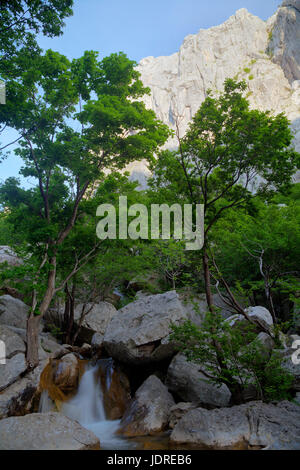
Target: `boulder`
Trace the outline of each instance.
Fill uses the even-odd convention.
[[[224,384],[219,387],[213,384],[209,383],[207,377],[199,370],[201,367],[195,363],[189,362],[186,360],[185,356],[179,353],[173,359],[168,369],[167,375],[166,384],[170,391],[176,394],[181,399],[187,402],[192,402],[205,407],[220,407],[228,406],[231,398],[231,394],[227,386]]]
[[[50,355],[54,354],[61,349],[62,346],[58,342],[50,333],[41,333],[40,336],[40,346],[44,351]]]
[[[181,402],[173,406],[170,411],[169,426],[170,429],[174,429],[177,424],[180,420],[187,412],[197,408],[197,406],[195,403]]]
[[[297,364],[296,362],[292,360],[293,355],[296,353],[296,350],[291,348],[286,348],[288,349],[278,350],[274,350],[274,354],[275,353],[280,355],[282,359],[282,363],[281,364],[282,368],[288,372],[292,375],[294,379],[293,384],[293,390],[298,391],[300,392],[300,363]],[[300,358],[300,354],[298,354],[298,359]]]
[[[0,450],[96,450],[100,449],[100,443],[98,438],[90,431],[82,427],[79,423],[68,418],[59,413],[52,412],[48,413],[37,413],[31,414],[21,417],[12,417],[4,419],[0,421]]]
[[[79,379],[79,364],[77,358],[72,352],[62,357],[59,361],[53,361],[53,382],[60,390],[64,392],[68,392],[77,388]]]
[[[37,409],[40,394],[38,389],[40,377],[42,371],[46,365],[45,361],[40,363],[38,367],[31,371],[25,374],[25,376],[19,379],[0,393],[0,419],[12,416],[22,416],[33,411],[36,406]]]
[[[265,307],[257,306],[255,307],[250,307],[245,309],[245,311],[249,317],[256,321],[258,325],[258,332],[260,329],[259,324],[260,324],[269,331],[273,325],[273,320],[271,314]],[[240,325],[242,326],[248,323],[247,319],[241,314],[237,314],[230,317],[225,320],[232,326],[236,326]]]
[[[0,246],[0,264],[3,263],[7,262],[9,266],[18,266],[22,264],[23,264],[23,260],[19,258],[18,257],[14,251],[8,246]]]
[[[275,345],[275,343],[272,337],[266,333],[264,332],[260,332],[262,333],[259,333],[256,339],[256,341],[260,343],[263,349],[264,350],[262,352],[267,361],[270,357],[273,349],[274,349]]]
[[[101,349],[103,344],[103,335],[100,333],[95,333],[92,338],[91,343],[92,350],[93,354],[97,354]]]
[[[171,444],[184,444],[194,446],[201,449],[254,449],[262,448],[270,450],[300,450],[300,407],[289,402],[282,402],[277,405],[258,402],[252,402],[243,405],[213,410],[198,408],[185,414],[175,427],[170,437]]]
[[[42,361],[55,354],[59,350],[61,349],[61,345],[57,341],[50,333],[40,333],[39,338],[39,359]],[[24,345],[24,350],[22,347],[22,351],[25,352],[26,344],[26,329],[3,325],[3,327],[7,328],[14,334],[22,341]],[[40,324],[40,331],[44,327]],[[1,330],[1,324],[0,326],[0,332]]]
[[[11,326],[23,329],[26,329],[27,318],[28,314],[29,308],[25,303],[18,299],[14,298],[9,295],[0,296],[0,324],[5,324],[3,325]]]
[[[26,346],[22,338],[8,327],[0,324],[0,341],[3,341],[5,345],[6,353],[6,359],[9,359],[18,353],[22,353],[24,354],[26,350]]]
[[[169,340],[169,336],[171,332],[170,323],[178,324],[187,320],[187,314],[179,298],[178,294],[174,291],[170,291],[162,294],[152,295],[133,302],[120,309],[108,325],[104,338],[104,346],[110,356],[120,361],[138,365],[147,363],[156,362],[166,359],[171,358],[176,350],[174,345]]]
[[[6,360],[6,364],[0,364],[0,392],[8,387],[12,384],[25,372],[27,367],[24,354],[22,353],[18,353],[11,358]]]
[[[109,323],[116,314],[117,312],[116,308],[111,303],[107,302],[101,302],[97,304],[86,304],[85,309],[88,313],[84,318],[79,335],[79,339],[83,342],[91,343],[94,334],[96,333],[103,338],[107,327]],[[79,304],[76,308],[74,314],[74,318],[75,322],[78,326],[84,304]]]
[[[268,327],[272,327],[273,325],[273,319],[271,313],[264,307],[260,306],[256,306],[254,307],[249,307],[245,309],[245,311],[249,316],[249,317],[262,322],[268,326]]]
[[[125,413],[120,424],[121,427],[119,433],[129,437],[151,435],[162,431],[167,427],[169,419],[171,407],[175,404],[174,399],[168,391],[166,387],[156,376],[152,375],[147,379],[137,391],[134,398]]]
[[[187,312],[188,319],[192,322],[199,326],[201,325],[204,318],[209,309],[207,303],[206,296],[205,294],[191,295],[188,293],[184,293],[179,296],[183,305]],[[218,309],[219,314],[224,318],[232,317],[232,312],[222,299],[218,294],[213,294],[213,303]]]

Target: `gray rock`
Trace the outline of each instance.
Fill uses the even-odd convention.
[[[196,364],[187,361],[185,357],[181,354],[177,354],[173,359],[168,369],[166,383],[167,387],[184,401],[196,403],[200,406],[213,407],[222,407],[229,405],[231,394],[227,386],[224,384],[219,387],[213,384],[209,383],[207,377],[199,371],[200,366]]]
[[[93,433],[82,427],[79,423],[68,418],[59,413],[51,412],[49,413],[37,413],[31,414],[21,417],[13,417],[4,419],[0,421],[0,450],[95,450],[100,448],[99,440]]]
[[[296,80],[300,80],[300,4],[299,0],[288,0],[283,2],[282,6],[275,15],[273,26],[271,32],[271,39],[269,48],[272,53],[272,58],[273,62],[281,66],[286,76],[291,84]]]
[[[175,351],[174,345],[169,342],[169,336],[171,332],[170,323],[178,324],[187,320],[187,314],[176,292],[172,291],[163,294],[153,295],[144,298],[131,303],[119,310],[108,325],[104,338],[104,347],[112,357],[121,361],[136,364],[155,362],[172,357]]]
[[[245,311],[249,317],[258,322],[258,329],[260,324],[265,328],[270,331],[273,324],[273,320],[271,314],[265,307],[257,306],[255,307],[250,307],[245,309]],[[226,319],[230,326],[241,324],[247,324],[247,319],[241,314],[236,314]]]
[[[18,299],[12,297],[8,295],[4,295],[0,297],[0,324],[5,324],[3,325],[11,326],[23,329],[26,329],[27,318],[29,307],[25,303]]]
[[[264,307],[260,306],[256,306],[254,307],[249,307],[245,309],[245,311],[249,316],[250,318],[257,319],[261,321],[267,325],[268,327],[272,327],[273,325],[273,321],[272,316],[268,310]]]
[[[120,424],[120,433],[129,437],[151,435],[163,431],[168,424],[171,408],[175,403],[173,398],[161,381],[156,376],[152,375],[147,379],[137,391],[134,398],[125,413]]]
[[[25,343],[24,342],[20,336],[14,332],[8,327],[0,324],[0,340],[3,341],[6,347],[6,359],[9,359],[18,353],[25,353],[26,349]]]
[[[292,7],[300,11],[300,0],[284,0],[282,3],[282,7]]]
[[[263,347],[265,354],[266,358],[269,358],[275,346],[275,343],[271,336],[264,332],[260,332],[262,333],[259,333],[256,339]]]
[[[197,406],[195,403],[181,402],[173,406],[170,411],[169,427],[170,429],[174,429],[177,424],[180,420],[187,412],[197,408]]]
[[[23,353],[18,353],[11,358],[6,360],[6,364],[0,364],[0,392],[9,386],[13,383],[19,378],[21,374],[25,372],[27,367],[26,364],[25,357]]]
[[[40,375],[46,364],[45,360],[39,364],[39,366],[32,371],[27,373],[25,376],[18,380],[0,393],[0,419],[12,416],[22,416],[32,411],[35,403],[35,399],[38,401],[40,393],[38,389],[39,385]]]
[[[193,323],[199,326],[202,324],[205,315],[208,311],[208,307],[205,294],[201,294],[193,296],[192,298],[188,295],[180,295],[180,298],[184,307],[186,310],[188,319]],[[213,294],[213,302],[215,306],[219,309],[219,314],[224,318],[232,317],[232,313],[227,305],[226,305],[218,294]]]
[[[277,406],[260,402],[251,402],[251,403],[234,407],[214,410],[207,410],[199,408],[186,413],[176,426],[171,435],[170,439],[173,444],[186,444],[193,445],[199,448],[226,449],[240,449],[263,448],[271,450],[300,450],[300,407],[289,402],[281,402]]]
[[[85,317],[80,331],[79,338],[84,342],[91,343],[93,335],[97,333],[103,337],[105,333],[107,327],[110,322],[117,312],[116,308],[111,303],[107,302],[101,302],[97,304],[86,304],[85,311],[89,312]],[[75,323],[78,325],[80,318],[83,306],[83,304],[79,304],[76,308],[74,314]]]
[[[93,352],[95,352],[99,350],[102,346],[103,345],[104,335],[103,335],[100,333],[95,333],[92,338],[91,343],[92,348]]]
[[[43,326],[41,323],[40,327],[39,344],[39,359],[44,360],[53,355],[59,350],[61,349],[61,345],[57,341],[50,333],[42,333]],[[26,343],[26,329],[3,325],[4,327],[8,329],[16,335],[23,341],[24,345],[24,349],[21,350],[25,353]]]
[[[138,67],[144,85],[150,88],[151,95],[144,97],[145,105],[154,111],[158,118],[175,130],[176,119],[181,137],[185,134],[188,124],[206,97],[209,88],[215,93],[223,89],[224,78],[232,78],[245,79],[248,84],[250,94],[248,98],[252,107],[263,111],[270,110],[276,114],[284,112],[290,121],[295,136],[294,143],[297,151],[300,151],[300,91],[292,88],[292,80],[299,80],[299,57],[300,53],[299,38],[299,0],[291,0],[285,3],[295,8],[281,8],[266,22],[251,14],[244,8],[238,11],[222,24],[208,29],[200,29],[198,33],[186,37],[177,53],[164,57],[147,57],[141,60]],[[138,178],[142,187],[146,186],[147,177],[150,173],[146,161],[129,164],[127,170],[131,172],[133,178]],[[165,147],[169,149],[177,148],[178,140],[174,137],[169,139]],[[271,44],[269,37],[272,31]]]
[[[9,266],[18,266],[22,264],[23,264],[23,260],[19,258],[18,257],[14,251],[8,246],[0,246],[0,264],[3,263],[7,262]]]
[[[49,333],[41,333],[40,336],[40,347],[47,353],[52,355],[61,349],[61,344],[59,344],[57,340]]]
[[[281,366],[282,364],[283,369],[290,373],[294,377],[293,388],[294,390],[299,391],[300,391],[300,364],[296,364],[292,359],[293,354],[297,351],[296,350],[291,348],[286,348],[288,349],[280,350],[273,350],[282,357],[282,361]],[[298,354],[298,358],[300,358],[300,354]]]

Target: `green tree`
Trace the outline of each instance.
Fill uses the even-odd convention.
[[[205,226],[202,259],[206,295],[209,309],[213,311],[209,257],[210,231],[227,210],[247,205],[257,194],[266,197],[276,190],[284,191],[289,185],[292,176],[299,164],[299,155],[291,148],[292,136],[287,118],[282,114],[273,117],[270,112],[250,110],[248,100],[242,96],[246,86],[245,82],[237,82],[229,78],[225,82],[224,92],[214,99],[210,92],[194,117],[184,138],[179,140],[179,151],[166,151],[161,154],[155,169],[154,183],[159,187],[167,188],[169,194],[175,194],[189,202],[204,205]]]
[[[172,325],[173,333],[171,337],[189,361],[198,364],[207,381],[218,386],[225,384],[231,392],[233,405],[245,402],[245,392],[249,386],[255,386],[257,398],[266,401],[278,400],[291,398],[290,390],[293,382],[293,376],[281,367],[281,360],[279,355],[272,354],[271,358],[267,349],[257,338],[254,326],[248,323],[241,328],[237,326],[233,327],[219,315],[215,313],[208,312],[201,326],[196,326],[189,321],[180,326]],[[223,351],[223,361],[220,365],[215,345],[217,341]]]
[[[57,285],[57,262],[59,253],[78,220],[83,202],[94,186],[105,179],[108,170],[120,171],[131,161],[145,158],[150,160],[169,135],[169,129],[155,118],[155,114],[146,108],[140,98],[149,91],[143,87],[135,67],[136,63],[128,59],[123,53],[113,54],[99,63],[96,52],[85,52],[84,56],[71,62],[64,56],[50,50],[42,56],[36,57],[29,71],[33,92],[26,100],[26,105],[14,122],[14,127],[21,132],[23,137],[16,152],[25,161],[21,173],[26,177],[34,177],[38,182],[37,186],[24,190],[15,178],[9,178],[0,188],[1,203],[11,211],[15,230],[22,231],[29,252],[40,260],[34,276],[32,302],[27,331],[27,361],[30,368],[38,364],[38,331],[40,320],[49,307],[55,293],[65,286],[63,282]],[[86,262],[88,257],[93,255],[98,246],[98,242],[92,246],[86,246],[79,259],[75,259],[71,275],[75,274]],[[35,288],[43,274],[47,280],[43,289]]]
[[[36,36],[39,32],[46,36],[53,37],[62,34],[62,29],[64,25],[64,19],[72,15],[72,10],[73,0],[2,0],[0,7],[0,71],[5,62],[15,57],[19,50],[23,47],[32,49],[37,48]]]
[[[33,76],[34,69],[31,62],[42,53],[37,41],[37,35],[41,34],[52,37],[61,35],[64,24],[64,19],[72,15],[73,0],[2,0],[0,6],[0,78],[4,81],[6,86],[5,90],[7,105],[0,107],[0,119],[1,125],[0,134],[6,136],[5,131],[9,126],[15,128],[15,120],[20,119],[23,111],[29,106],[28,99],[34,92],[34,86],[35,80]],[[0,151],[5,149],[22,137],[22,130],[18,128],[21,135],[17,138],[0,146]]]
[[[288,299],[297,292],[297,283],[299,292],[299,258],[300,234],[299,227],[300,209],[299,200],[293,198],[299,185],[294,185],[290,197],[284,196],[284,204],[277,202],[282,200],[282,196],[277,195],[267,204],[258,200],[252,214],[243,210],[234,210],[228,211],[227,216],[217,222],[212,232],[212,237],[214,241],[214,255],[223,275],[232,286],[239,285],[253,302],[263,294],[263,302],[271,312],[275,323],[278,318],[285,321],[290,320]]]

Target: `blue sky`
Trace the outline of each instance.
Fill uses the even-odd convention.
[[[222,23],[240,8],[246,8],[252,13],[265,20],[275,12],[280,0],[215,0],[211,2],[207,0],[75,0],[74,16],[67,20],[64,37],[52,40],[46,39],[40,40],[42,47],[54,49],[71,57],[78,57],[86,50],[93,49],[99,51],[102,57],[113,52],[123,51],[131,58],[138,61],[147,56],[169,55],[177,51],[186,35],[195,33],[202,28],[208,28]]]
[[[215,0],[211,2],[206,0],[75,0],[74,15],[67,19],[63,37],[52,39],[40,37],[39,42],[42,48],[56,50],[66,55],[70,58],[81,56],[85,50],[98,50],[101,58],[113,52],[123,51],[132,59],[139,61],[144,57],[151,56],[170,55],[178,50],[185,36],[222,23],[239,9],[244,8],[264,20],[270,17],[276,10],[279,4],[279,0]],[[16,176],[22,163],[12,152],[10,157],[0,164],[0,182],[9,176]],[[11,138],[14,134],[10,132],[5,140]],[[6,143],[2,136],[2,144]]]

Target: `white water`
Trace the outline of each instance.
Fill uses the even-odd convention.
[[[40,413],[44,413],[49,412],[54,410],[54,404],[49,395],[47,390],[43,390],[41,394],[38,412]]]
[[[106,419],[103,401],[103,394],[99,376],[97,376],[98,366],[88,366],[82,377],[78,389],[77,394],[71,399],[63,404],[61,409],[61,413],[70,418],[79,422],[84,427],[93,432],[100,440],[101,449],[116,450],[134,448],[135,444],[127,440],[120,437],[115,434],[118,429],[120,420],[111,421]],[[112,371],[109,369],[107,381],[110,381]]]

